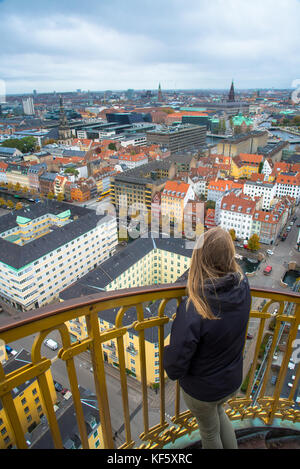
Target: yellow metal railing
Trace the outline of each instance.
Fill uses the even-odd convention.
[[[178,305],[186,291],[184,283],[169,286],[147,287],[103,293],[68,301],[26,313],[23,320],[16,323],[10,323],[0,328],[0,339],[8,344],[28,336],[35,335],[31,353],[32,363],[22,367],[12,373],[5,375],[3,366],[0,364],[0,396],[7,418],[14,433],[14,440],[17,448],[28,448],[11,391],[33,377],[37,379],[44,408],[54,443],[55,448],[62,448],[63,444],[46,377],[46,371],[51,369],[51,359],[41,356],[41,346],[48,334],[55,330],[59,332],[61,340],[61,347],[58,353],[58,359],[65,362],[83,449],[89,447],[88,438],[78,386],[78,379],[73,358],[89,350],[92,364],[94,380],[104,444],[104,448],[111,449],[115,447],[113,436],[105,370],[106,366],[103,355],[103,344],[115,340],[119,363],[119,376],[121,386],[125,441],[119,448],[126,449],[135,447],[144,448],[161,448],[190,433],[197,428],[196,422],[189,411],[180,411],[180,389],[177,382],[175,395],[173,424],[171,427],[166,420],[165,376],[162,357],[165,342],[164,327],[172,319],[164,313],[169,300],[176,299]],[[283,293],[252,288],[252,306],[251,317],[259,320],[256,344],[250,371],[248,388],[245,394],[228,401],[227,413],[232,420],[259,418],[267,424],[272,424],[274,418],[286,419],[294,422],[300,422],[300,412],[292,407],[294,403],[293,398],[300,375],[300,366],[295,369],[295,379],[288,398],[284,399],[280,397],[289,362],[294,349],[300,318],[300,296],[295,293]],[[138,437],[144,444],[138,444],[133,440],[130,419],[127,376],[125,364],[126,345],[123,338],[130,328],[138,332],[139,342],[138,359],[140,363],[141,374],[140,381],[142,399],[143,431]],[[149,421],[147,375],[147,357],[145,347],[145,329],[158,327],[160,415],[155,426],[150,427]],[[265,372],[261,382],[259,395],[254,404],[251,391],[259,357],[260,348],[266,326],[272,318],[276,319],[273,337]],[[272,396],[266,395],[267,384],[269,379],[273,356],[282,323],[289,325],[288,337],[278,378]],[[71,343],[67,322],[79,317],[85,317],[87,329],[87,335],[83,340]],[[108,330],[100,331],[98,312],[118,308],[114,327]],[[144,319],[144,304],[151,301],[160,301],[157,316]],[[130,325],[123,325],[123,319],[126,311],[134,306],[136,310],[136,320]],[[255,309],[257,302],[261,299],[267,299],[262,311]],[[271,311],[275,303],[278,311],[274,317]]]

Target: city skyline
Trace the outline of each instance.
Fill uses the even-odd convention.
[[[0,79],[5,82],[7,94],[31,93],[34,88],[41,92],[87,90],[157,89],[160,82],[162,89],[228,89],[233,77],[236,89],[276,88],[288,90],[299,77],[299,55],[296,50],[300,34],[297,26],[300,16],[300,0],[280,0],[276,3],[266,0],[262,4],[256,0],[247,5],[240,0],[217,1],[212,4],[191,0],[183,4],[177,0],[167,0],[163,2],[145,0],[142,4],[132,0],[126,1],[126,9],[120,0],[97,2],[90,0],[87,6],[76,0],[62,3],[57,1],[39,3],[32,0],[24,3],[19,0],[0,0],[2,49],[0,55]]]

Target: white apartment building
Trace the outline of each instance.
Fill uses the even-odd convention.
[[[226,230],[234,229],[237,237],[244,240],[249,238],[251,234],[252,228],[252,218],[256,208],[256,202],[252,200],[247,196],[243,195],[237,196],[233,193],[228,194],[230,195],[223,197],[220,208],[219,223],[222,228]]]
[[[94,211],[68,204],[48,200],[34,205],[30,209],[26,209],[3,216],[0,220],[0,298],[18,309],[24,311],[42,306],[58,298],[59,293],[74,282],[106,260],[114,253],[118,242],[116,219],[111,217],[96,215]]]
[[[294,198],[296,201],[297,206],[300,201],[300,172],[296,173],[288,172],[283,172],[278,175],[276,182],[276,197],[280,198],[287,195]]]
[[[273,184],[265,182],[250,181],[246,181],[244,185],[243,190],[244,194],[249,196],[253,198],[256,197],[262,197],[262,208],[268,210],[270,209],[271,204],[273,200],[276,196],[276,184]]]

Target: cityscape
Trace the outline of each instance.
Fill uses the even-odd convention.
[[[163,347],[168,344],[176,309],[185,292],[192,254],[198,238],[217,225],[230,233],[235,246],[235,259],[248,279],[252,292],[252,311],[245,340],[243,383],[238,397],[245,407],[243,415],[238,402],[227,410],[240,431],[240,448],[300,447],[300,353],[296,347],[300,342],[300,83],[297,76],[287,85],[266,80],[245,79],[239,72],[239,62],[222,76],[222,84],[212,80],[213,87],[183,80],[182,75],[150,74],[147,80],[123,80],[124,88],[113,78],[111,89],[103,78],[93,90],[84,87],[95,84],[84,79],[76,81],[78,88],[61,79],[38,82],[29,79],[24,86],[14,78],[7,61],[7,71],[0,79],[0,448],[63,449],[168,449],[189,448],[197,442],[195,423],[180,398],[177,384],[168,379],[162,364]],[[262,442],[262,425],[250,436],[237,424],[245,418],[260,419],[276,429]],[[288,421],[281,433],[267,420],[275,418]],[[4,0],[0,5],[9,16],[9,8]],[[71,19],[62,11],[67,25]]]

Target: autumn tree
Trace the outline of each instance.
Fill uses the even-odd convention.
[[[54,198],[54,193],[53,192],[49,192],[47,196],[48,199],[51,200]]]
[[[17,202],[15,208],[15,210],[21,210],[23,208],[23,204],[21,202]]]
[[[14,208],[14,205],[13,201],[9,200],[8,200],[6,204],[7,206],[7,208],[12,209]]]
[[[250,250],[257,251],[260,247],[260,240],[258,235],[256,234],[254,234],[249,238],[248,243],[248,247]]]
[[[236,239],[236,233],[234,229],[233,228],[229,230],[229,233],[233,241],[237,240]]]
[[[57,201],[62,202],[64,199],[64,195],[61,193],[59,193],[57,197]]]

